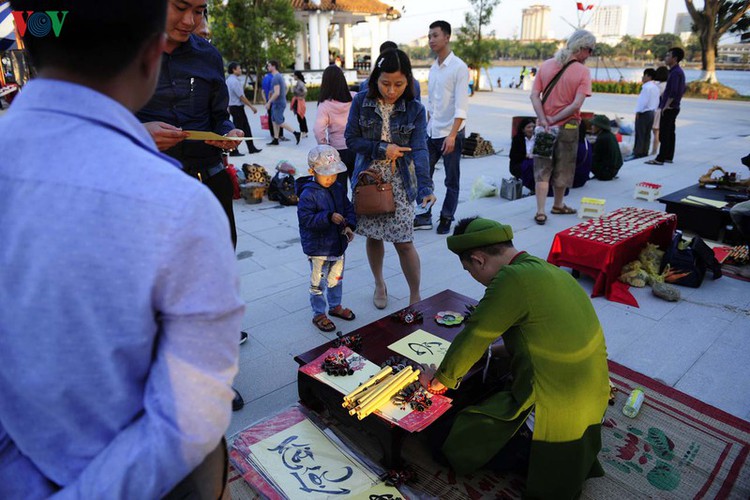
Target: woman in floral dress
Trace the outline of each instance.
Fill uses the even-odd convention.
[[[393,243],[410,290],[410,304],[421,300],[419,288],[421,276],[420,260],[413,242],[413,227],[415,200],[423,207],[434,203],[433,184],[429,174],[425,110],[421,103],[414,99],[411,65],[407,55],[401,50],[388,50],[379,55],[369,80],[368,90],[354,96],[345,133],[347,147],[357,154],[353,178],[353,184],[361,172],[369,168],[377,170],[385,181],[392,183],[396,209],[394,214],[371,216],[358,215],[356,232],[367,238],[366,246],[368,259],[375,282],[374,305],[381,310],[387,306],[387,287],[383,276],[384,240]]]

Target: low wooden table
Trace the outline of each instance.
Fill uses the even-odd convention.
[[[657,200],[665,205],[665,211],[677,215],[677,228],[696,233],[704,238],[716,241],[722,241],[726,226],[731,224],[731,220],[728,206],[720,209],[710,206],[703,206],[682,202],[683,199],[690,195],[718,201],[727,201],[726,196],[730,194],[738,194],[738,192],[719,188],[706,188],[696,184],[661,197]]]
[[[362,346],[357,352],[372,362],[379,365],[391,357],[398,354],[388,349],[389,345],[419,329],[427,331],[441,338],[452,341],[461,330],[461,327],[446,327],[438,324],[433,320],[436,313],[447,310],[462,312],[466,310],[468,304],[475,305],[477,301],[450,290],[445,290],[414,305],[413,308],[423,314],[423,322],[405,325],[386,316],[354,331],[350,335],[359,334],[362,338]],[[325,410],[344,427],[353,427],[355,432],[365,432],[374,437],[381,445],[383,454],[382,461],[386,467],[397,467],[401,465],[400,453],[403,440],[409,433],[403,429],[374,415],[368,417],[361,421],[354,418],[341,405],[343,396],[337,390],[306,374],[298,371],[298,390],[300,401],[309,408],[318,412]],[[447,396],[453,399],[453,406],[450,412],[476,402],[487,393],[480,383],[482,367],[480,360],[463,379],[460,391],[448,391]],[[301,366],[313,361],[335,344],[331,341],[295,357],[295,361]]]

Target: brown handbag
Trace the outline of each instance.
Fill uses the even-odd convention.
[[[395,202],[391,183],[384,182],[379,172],[373,169],[367,169],[360,173],[357,179],[357,183],[354,189],[354,209],[356,214],[369,216],[395,213]]]

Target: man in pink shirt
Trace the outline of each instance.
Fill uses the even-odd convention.
[[[594,51],[596,40],[593,34],[584,30],[578,30],[569,37],[565,48],[558,51],[553,58],[546,61],[540,67],[532,87],[531,100],[537,116],[537,126],[559,128],[552,158],[535,157],[534,165],[535,188],[537,203],[537,210],[534,220],[541,225],[546,222],[545,205],[550,182],[552,182],[554,199],[551,214],[575,214],[576,210],[566,206],[563,201],[565,189],[571,187],[573,182],[577,157],[578,139],[578,130],[581,119],[580,110],[586,97],[592,94],[590,74],[584,63]]]

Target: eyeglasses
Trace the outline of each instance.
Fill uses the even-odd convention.
[[[591,54],[593,55],[595,51],[595,49],[591,47],[584,47],[581,49],[586,50]]]

